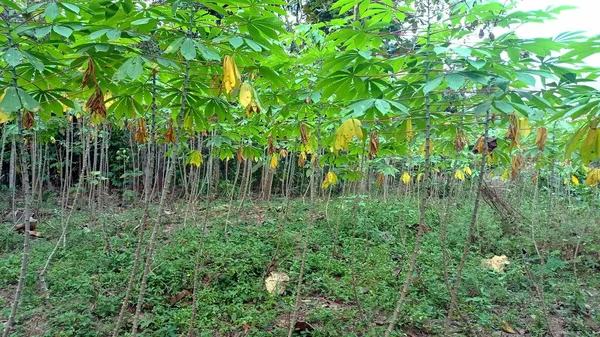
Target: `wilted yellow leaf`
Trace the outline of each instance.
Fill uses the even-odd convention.
[[[271,272],[271,274],[265,279],[265,283],[266,289],[271,295],[276,293],[280,295],[284,293],[287,285],[290,279],[288,275],[284,273],[280,272]]]
[[[0,111],[0,124],[2,124],[8,121],[10,117],[6,114]]]
[[[382,187],[384,179],[384,174],[381,172],[379,172],[377,176],[377,183],[379,187]]]
[[[405,184],[409,184],[411,181],[411,177],[409,173],[408,172],[404,172],[401,177],[402,182]]]
[[[579,179],[575,176],[574,175],[571,177],[571,181],[574,183],[572,184],[579,185],[580,183]]]
[[[297,163],[299,167],[304,167],[305,165],[305,160],[307,159],[307,155],[306,152],[301,152],[299,155]]]
[[[239,101],[243,108],[246,109],[250,104],[254,98],[254,90],[251,85],[247,83],[243,83],[240,88],[239,93]]]
[[[454,174],[455,179],[462,181],[465,180],[465,176],[463,171],[459,169],[460,170],[456,170],[455,175]]]
[[[589,171],[585,182],[586,186],[594,186],[598,185],[599,182],[600,184],[600,168],[594,168]]]
[[[224,72],[223,81],[223,85],[228,95],[229,94],[236,89],[241,85],[241,76],[234,60],[231,56],[226,55],[223,60],[223,74]]]
[[[405,135],[408,143],[409,142],[410,143],[414,137],[414,132],[411,118],[409,118],[405,120],[406,126],[406,131]]]
[[[189,164],[198,167],[203,163],[203,159],[201,154],[199,150],[193,150],[189,156],[188,161]]]
[[[269,165],[271,169],[273,169],[277,168],[278,164],[278,156],[277,154],[273,154],[271,158],[270,165]]]
[[[426,140],[422,145],[419,152],[422,156],[425,156],[426,154]],[[429,145],[429,154],[431,155],[434,151],[434,144],[433,140],[430,140]]]
[[[506,255],[501,255],[503,256],[495,256],[490,259],[483,259],[482,261],[482,265],[484,265],[493,270],[497,272],[502,273],[504,272],[504,266],[510,264],[510,263]]]
[[[519,121],[519,130],[521,137],[525,137],[524,138],[528,137],[531,133],[531,129],[528,122],[525,118],[520,118]]]
[[[510,175],[509,171],[507,170],[505,170],[502,175],[501,177],[502,181],[507,181],[509,179]]]
[[[422,181],[422,180],[424,177],[424,173],[419,173],[417,176],[417,180],[418,182]]]
[[[334,146],[334,150],[338,151],[341,149],[348,151],[349,143],[355,135],[359,140],[363,140],[363,135],[361,126],[361,122],[357,119],[348,119],[337,129],[335,137]]]
[[[330,186],[334,185],[337,183],[338,179],[337,175],[334,172],[330,171],[329,171],[326,176],[322,184],[322,188],[325,189]]]
[[[503,322],[501,328],[503,331],[509,334],[517,334],[517,333],[507,322]]]
[[[471,176],[472,175],[472,171],[469,166],[465,167],[463,170],[467,175]]]
[[[582,162],[585,164],[588,164],[595,159],[599,158],[600,154],[600,137],[598,133],[598,129],[590,125],[590,127],[587,136],[582,145],[580,153]]]

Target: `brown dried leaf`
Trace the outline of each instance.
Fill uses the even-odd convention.
[[[370,146],[369,153],[369,159],[372,159],[377,156],[379,144],[379,137],[375,131],[374,131],[370,133],[370,138],[369,142]]]
[[[269,135],[268,138],[268,147],[267,151],[268,155],[273,155],[276,151],[275,147],[273,143],[273,139],[272,135]]]
[[[510,123],[509,128],[505,136],[505,139],[511,139],[510,148],[519,147],[520,147],[520,143],[519,138],[520,134],[519,129],[519,123],[518,119],[515,114],[511,114],[510,117]]]
[[[182,290],[176,295],[169,298],[169,301],[171,305],[173,305],[177,303],[183,299],[185,297],[191,294],[191,292],[187,290]]]
[[[455,139],[455,151],[457,152],[461,152],[464,148],[467,142],[467,140],[465,136],[464,137],[464,133],[462,130],[458,130]]]
[[[96,75],[96,73],[94,63],[92,57],[88,58],[88,66],[85,71],[82,80],[81,88],[85,88],[87,86],[92,87],[93,85],[97,86]]]
[[[24,129],[31,130],[33,127],[35,119],[34,118],[33,112],[27,110],[23,116],[22,121],[22,126]]]
[[[243,148],[244,147],[240,146],[237,151],[236,156],[237,159],[240,164],[244,159],[245,159],[243,155]]]
[[[512,157],[512,166],[511,179],[513,180],[517,178],[521,170],[524,168],[525,164],[525,159],[522,154],[518,154]]]
[[[300,126],[300,131],[302,144],[306,145],[304,146],[308,145],[309,141],[309,137],[307,131],[306,126],[303,122]]]
[[[175,138],[174,133],[173,122],[171,118],[168,123],[168,127],[166,132],[165,135],[165,141],[168,143],[173,143],[175,142]]]
[[[144,143],[148,141],[149,137],[147,131],[147,127],[145,119],[139,117],[136,130],[134,137],[134,140],[139,143]]]
[[[543,151],[544,149],[547,138],[548,132],[547,134],[547,130],[545,127],[541,127],[537,129],[536,142],[537,148],[538,146],[539,151]]]

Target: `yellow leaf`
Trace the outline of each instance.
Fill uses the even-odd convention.
[[[459,169],[460,170],[456,170],[455,175],[454,174],[455,179],[462,181],[465,179],[465,176],[463,171]]]
[[[472,171],[469,166],[465,167],[463,170],[467,175],[471,176],[472,175]]]
[[[265,280],[265,285],[266,289],[271,295],[276,293],[280,295],[284,293],[286,286],[290,279],[288,275],[284,273],[280,272],[272,272]]]
[[[426,154],[426,140],[422,145],[419,152],[422,156],[425,156]],[[434,145],[433,140],[430,140],[429,145],[429,154],[431,155],[434,151]]]
[[[597,147],[598,129],[590,127],[587,136],[582,145],[580,153],[582,162],[585,164],[589,164],[592,161],[598,158]]]
[[[0,111],[0,124],[2,124],[8,121],[10,117],[6,114]]]
[[[107,109],[114,104],[115,100],[112,100],[112,96],[111,92],[107,90],[105,94],[104,95],[105,105]],[[63,104],[63,112],[66,112],[67,107]]]
[[[341,148],[348,152],[349,143],[355,135],[359,140],[363,140],[363,135],[362,131],[361,122],[357,119],[348,119],[337,129],[335,137],[334,146],[334,150],[338,152]]]
[[[408,172],[404,172],[401,177],[402,182],[405,184],[409,184],[411,181],[411,177],[409,173]]]
[[[419,173],[417,176],[417,180],[418,182],[422,181],[422,180],[424,177],[424,173]]]
[[[305,165],[305,160],[307,159],[307,155],[306,152],[301,152],[298,158],[298,159],[297,163],[299,167],[304,167]]]
[[[271,159],[270,164],[270,168],[273,169],[277,168],[278,164],[278,155],[276,154],[274,154]]]
[[[504,266],[510,264],[510,263],[506,255],[501,255],[503,256],[495,256],[490,259],[483,259],[482,261],[482,265],[484,265],[493,270],[497,272],[502,273],[504,272]]]
[[[245,110],[252,101],[254,97],[253,96],[254,90],[251,85],[247,83],[243,83],[240,88],[239,93],[239,101],[240,103],[243,107]]]
[[[377,176],[377,183],[379,187],[382,187],[384,179],[384,174],[381,172],[379,172]]]
[[[531,133],[531,129],[528,122],[525,118],[520,118],[519,121],[519,130],[521,137],[525,137],[524,138],[528,137]]]
[[[579,185],[580,183],[579,179],[575,176],[574,175],[571,177],[571,181],[572,181],[574,185]]]
[[[407,141],[408,142],[410,143],[414,137],[414,132],[411,118],[407,118],[409,119],[406,119],[406,134],[405,134]]]
[[[334,172],[330,171],[329,171],[326,176],[322,184],[322,188],[325,189],[328,187],[336,184],[338,180],[337,176]]]
[[[226,55],[223,60],[223,74],[224,72],[223,81],[223,85],[228,95],[229,94],[236,89],[241,85],[241,76],[234,60],[230,55]]]
[[[193,150],[189,156],[188,160],[188,164],[198,167],[203,163],[203,159],[201,154],[199,150]]]
[[[587,185],[585,186],[597,186],[600,181],[600,168],[595,168],[590,170],[587,176],[585,184]]]
[[[502,181],[507,181],[509,179],[510,175],[509,171],[507,170],[505,170],[502,175],[501,177]]]
[[[501,328],[505,333],[512,334],[517,334],[517,333],[507,322],[503,322]]]

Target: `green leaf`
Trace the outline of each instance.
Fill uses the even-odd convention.
[[[423,88],[423,93],[426,94],[427,94],[438,87],[439,87],[442,82],[444,78],[444,76],[440,76],[426,83]]]
[[[348,108],[353,110],[355,116],[359,116],[363,115],[364,112],[370,108],[373,107],[375,100],[373,99],[365,99],[367,100],[362,100],[355,103],[349,106]]]
[[[472,65],[472,66],[478,70],[485,66],[486,62],[483,60],[478,59],[478,60],[467,59],[468,63]]]
[[[37,39],[41,39],[48,35],[51,32],[52,28],[51,26],[45,26],[47,27],[43,27],[35,29],[34,34],[34,35]]]
[[[106,34],[107,38],[110,40],[116,40],[120,38],[121,36],[121,31],[117,29],[110,29]]]
[[[501,111],[509,114],[513,112],[514,112],[514,107],[510,104],[506,102],[502,101],[498,101],[494,102],[495,107],[499,109]]]
[[[473,113],[478,114],[485,112],[490,109],[491,105],[491,102],[483,102],[475,107],[473,111]]]
[[[3,58],[7,63],[9,65],[12,67],[15,67],[22,63],[23,59],[23,55],[20,51],[15,48],[10,48],[4,53]]]
[[[465,82],[465,78],[463,75],[455,73],[451,73],[451,74],[446,75],[446,82],[449,88],[450,88],[454,90],[458,90],[463,86]]]
[[[64,26],[55,26],[54,25],[53,30],[60,35],[65,37],[66,38],[70,37],[73,31],[72,29]]]
[[[240,47],[244,42],[244,41],[245,40],[238,36],[235,36],[231,38],[230,37],[229,42],[234,49],[236,49]]]
[[[74,13],[79,14],[80,12],[80,8],[76,5],[71,3],[65,2],[60,2],[59,4],[64,8]]]
[[[151,19],[152,18],[143,18],[141,19],[135,20],[131,22],[131,25],[143,25],[148,23]]]
[[[134,6],[132,0],[123,0],[122,5],[122,9],[123,7],[124,12],[128,14],[132,12]]]
[[[185,39],[182,44],[181,47],[180,51],[182,56],[187,60],[191,60],[195,58],[196,56],[196,51],[194,41],[190,38],[185,38]]]
[[[0,103],[0,110],[8,113],[15,112],[21,108],[21,103],[19,98],[17,89],[14,87],[10,87],[6,89],[5,94],[3,99]]]
[[[203,58],[208,61],[220,61],[221,57],[218,53],[202,44],[196,41],[194,41],[194,42],[200,51],[200,54],[201,52]]]
[[[258,52],[262,51],[262,47],[254,41],[250,39],[244,39],[244,40],[249,47],[255,51]]]
[[[57,4],[58,3],[52,2],[46,6],[45,13],[44,12],[46,19],[50,20],[48,21],[53,21],[54,19],[60,15],[60,10]]]
[[[132,79],[136,79],[140,77],[142,75],[143,71],[143,65],[144,61],[141,57],[137,56],[139,57],[134,57],[131,61],[131,62],[125,70],[127,75],[128,76]]]
[[[38,59],[32,55],[28,53],[23,51],[22,54],[26,57],[29,62],[34,68],[40,72],[42,72],[45,68],[44,64]]]
[[[32,111],[38,110],[40,106],[39,104],[29,93],[24,90],[20,88],[17,88],[19,96],[20,94],[21,102],[22,104],[25,109]]]
[[[168,54],[171,53],[173,53],[179,50],[181,46],[184,39],[183,37],[182,37],[175,40],[166,48],[164,52]]]
[[[579,144],[580,141],[589,129],[588,124],[586,124],[580,128],[570,139],[567,144],[565,154],[565,159],[569,159],[571,155],[575,150]]]
[[[472,51],[470,48],[462,47],[457,47],[459,48],[454,48],[454,52],[459,55],[465,57],[467,57],[471,55]]]
[[[386,101],[382,99],[376,99],[374,103],[375,108],[380,111],[384,115],[391,110],[391,105]]]
[[[96,31],[95,31],[90,34],[89,37],[89,38],[93,40],[99,38],[108,32],[111,29],[101,29]]]

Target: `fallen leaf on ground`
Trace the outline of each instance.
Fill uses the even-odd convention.
[[[483,259],[482,261],[482,265],[484,265],[493,270],[497,272],[502,273],[504,272],[504,266],[510,264],[506,255],[501,255],[503,256],[495,256],[490,259]]]
[[[186,296],[191,294],[190,291],[186,290],[182,290],[182,291],[177,294],[177,295],[170,297],[169,302],[173,305],[180,301]]]
[[[267,290],[270,294],[274,294],[276,292],[280,295],[284,293],[286,286],[290,279],[288,275],[284,273],[280,272],[272,272],[265,280],[265,285]]]
[[[507,322],[503,322],[501,327],[502,331],[503,331],[510,334],[517,334],[517,333]]]

